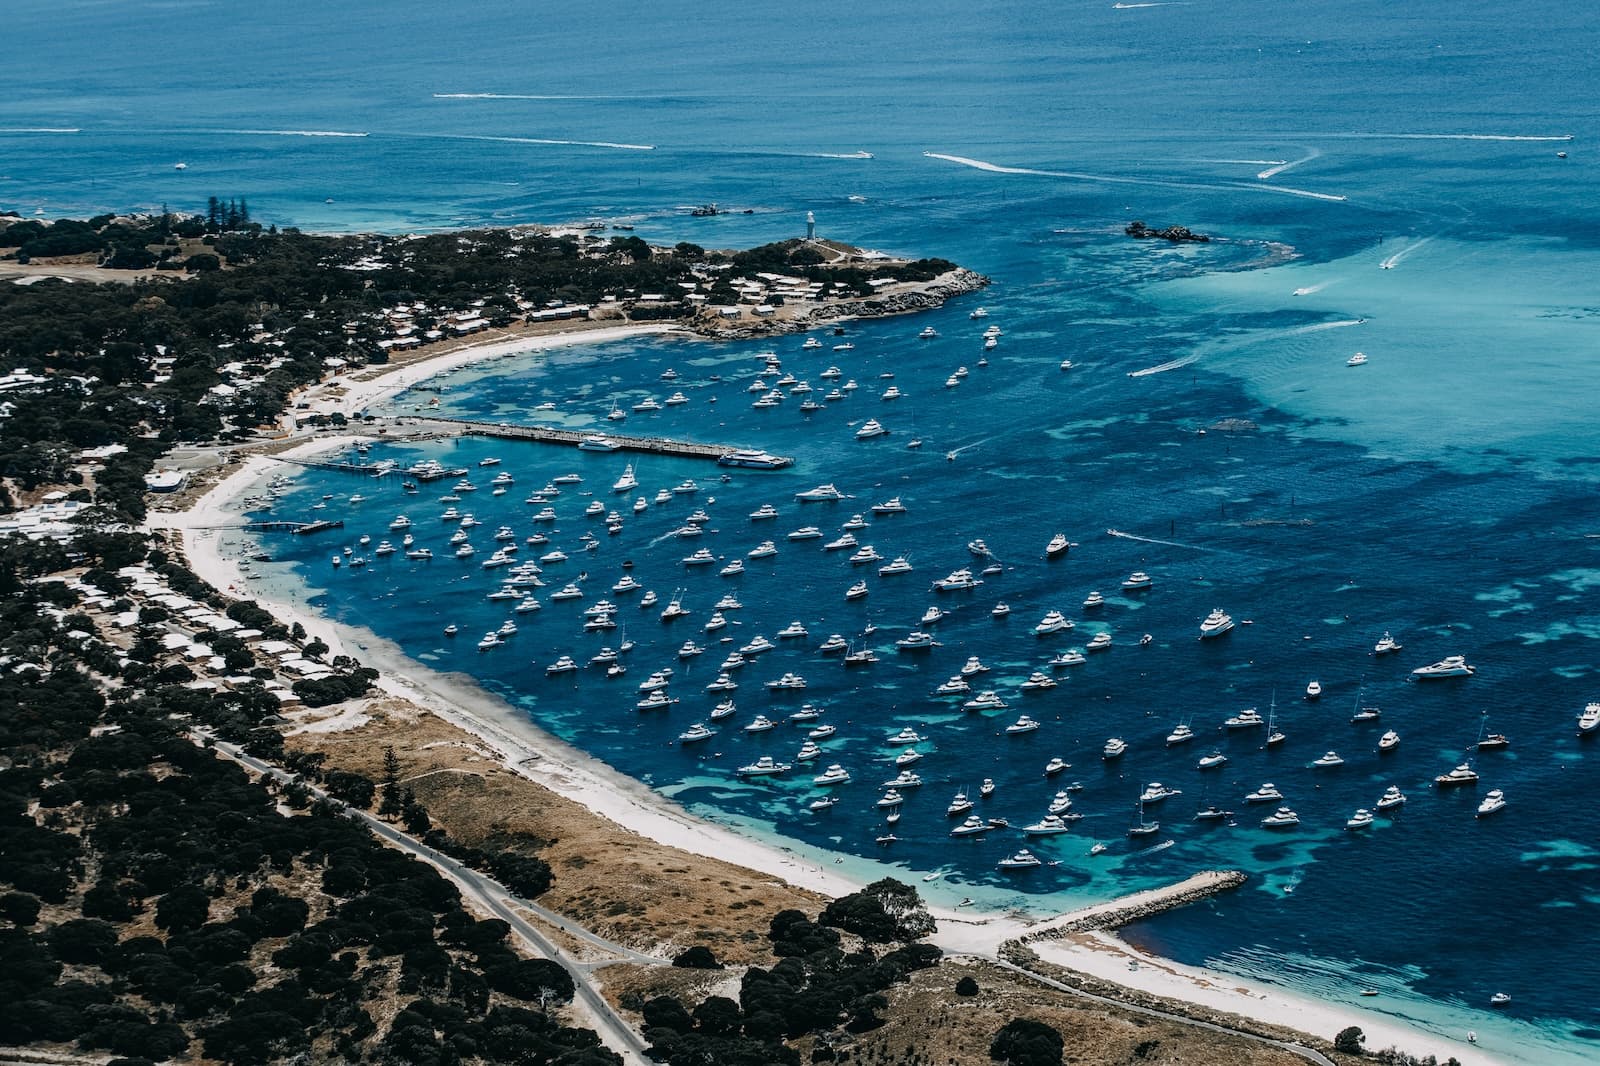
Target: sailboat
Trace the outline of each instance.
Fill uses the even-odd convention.
[[[1267,747],[1274,747],[1286,741],[1286,735],[1275,726],[1276,697],[1274,688],[1272,695],[1272,699],[1268,722],[1268,735],[1265,742]]]
[[[1137,820],[1128,831],[1128,835],[1135,839],[1155,834],[1160,830],[1160,821],[1148,821],[1145,817],[1145,805],[1142,795],[1137,807]]]

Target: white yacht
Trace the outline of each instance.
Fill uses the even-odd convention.
[[[743,727],[745,732],[752,733],[769,731],[775,728],[775,723],[763,715],[757,715],[753,721]]]
[[[1214,751],[1198,759],[1197,768],[1202,771],[1221,767],[1228,762],[1227,756],[1218,751]]]
[[[831,764],[823,773],[816,775],[813,779],[813,783],[820,786],[828,786],[847,783],[851,780],[851,776],[847,770],[839,764]]]
[[[777,555],[778,551],[773,541],[768,540],[762,542],[755,548],[750,550],[747,554],[748,559],[760,559],[769,558]]]
[[[940,580],[933,583],[933,589],[942,592],[965,590],[974,588],[983,582],[975,578],[970,570],[966,568],[959,568]]]
[[[938,645],[932,634],[919,630],[914,630],[896,641],[896,648],[903,652],[908,652],[930,650]]]
[[[777,518],[779,513],[771,503],[764,503],[754,511],[750,513],[749,518],[753,521],[759,521]]]
[[[879,576],[890,576],[912,572],[913,568],[905,556],[897,556],[889,563],[878,569]]]
[[[795,499],[801,502],[819,502],[840,500],[844,498],[844,494],[837,489],[833,484],[827,483],[795,494]]]
[[[816,350],[820,349],[824,346],[821,341],[814,337],[808,337],[802,345],[802,350]]]
[[[1265,721],[1255,708],[1247,708],[1237,714],[1226,719],[1224,725],[1227,730],[1234,730],[1256,727],[1266,725]]]
[[[1037,731],[1040,727],[1040,722],[1025,714],[1020,716],[1016,722],[1006,727],[1005,732],[1014,735]]]
[[[819,528],[814,526],[804,526],[788,534],[787,539],[791,541],[807,540],[812,539],[820,539],[823,535]]]
[[[932,605],[925,610],[920,620],[920,625],[927,626],[937,624],[949,614],[936,605]]]
[[[1438,775],[1434,778],[1436,786],[1443,788],[1475,785],[1479,779],[1477,772],[1468,763],[1462,763],[1447,773]]]
[[[546,675],[553,675],[578,671],[578,665],[568,656],[563,655],[546,667]]]
[[[691,567],[714,564],[716,559],[709,549],[703,547],[681,560],[683,565]]]
[[[963,704],[963,710],[976,712],[1005,709],[1007,705],[999,695],[992,690],[985,690]]]
[[[901,768],[912,765],[919,761],[924,757],[922,752],[913,747],[907,748],[896,756],[895,755],[894,763],[897,768]]]
[[[807,683],[802,676],[791,672],[786,672],[780,677],[766,682],[765,686],[769,691],[802,690],[807,687]],[[828,725],[827,729],[830,735],[834,728]]]
[[[901,805],[904,801],[904,796],[895,788],[890,787],[876,802],[876,806],[880,808],[893,808]]]
[[[1463,656],[1454,655],[1428,665],[1414,669],[1411,675],[1419,680],[1430,680],[1457,677],[1470,676],[1475,673],[1475,668],[1467,664]]]
[[[1059,820],[1066,821],[1061,816],[1066,814],[1072,806],[1072,800],[1068,790],[1058,790],[1046,809],[1049,815],[1058,817]]]
[[[881,395],[880,399],[884,401],[891,401],[900,398],[902,394],[897,385],[891,384]]]
[[[1042,636],[1073,629],[1073,623],[1062,615],[1059,611],[1050,610],[1034,628],[1035,635]]]
[[[1058,683],[1049,675],[1039,671],[1031,672],[1027,679],[1020,686],[1022,691],[1027,692],[1041,691],[1056,687]]]
[[[884,783],[884,787],[894,788],[903,790],[909,788],[921,787],[923,780],[913,769],[902,769],[894,779]]]
[[[874,514],[881,515],[905,513],[906,509],[899,496],[895,496],[886,501],[872,505],[871,509]]]
[[[796,620],[777,632],[778,639],[802,639],[810,635],[801,621]]]
[[[1368,361],[1368,357],[1365,353],[1358,351],[1346,360],[1346,367],[1357,367],[1365,365]]]
[[[766,776],[781,775],[791,769],[791,764],[775,762],[771,756],[763,755],[754,763],[745,765],[738,768],[737,772],[739,776]]]
[[[638,481],[635,475],[632,463],[626,465],[623,473],[613,484],[612,491],[616,493],[624,493],[632,491],[638,487]]]
[[[723,577],[733,577],[744,573],[745,569],[744,561],[736,558],[728,563],[720,569],[719,574]]]
[[[630,574],[625,574],[620,580],[613,585],[613,594],[626,594],[640,589],[643,586]]]
[[[1127,578],[1122,581],[1121,586],[1124,591],[1141,591],[1150,589],[1153,584],[1152,577],[1143,571],[1135,571]]]
[[[698,645],[691,640],[686,640],[678,650],[677,655],[680,660],[686,660],[700,655],[704,653],[704,648]]]
[[[1221,609],[1217,608],[1212,610],[1200,625],[1200,639],[1208,639],[1218,637],[1230,631],[1234,626],[1234,620]]]
[[[998,868],[1004,870],[1012,870],[1033,868],[1043,865],[1041,860],[1025,848],[1008,857],[1000,860],[997,864]]]
[[[1322,692],[1322,687],[1319,681],[1314,679],[1308,683],[1305,691],[1304,698],[1309,701],[1314,701],[1320,699]]]
[[[1485,796],[1477,808],[1476,817],[1481,818],[1492,815],[1505,807],[1506,801],[1503,791],[1499,789],[1492,789]]]
[[[1030,836],[1037,836],[1058,835],[1068,832],[1070,827],[1058,814],[1047,814],[1038,822],[1022,827],[1024,834]]]
[[[1397,809],[1405,804],[1406,798],[1398,786],[1390,785],[1376,804],[1376,810],[1383,811]]]
[[[951,836],[974,836],[986,833],[993,828],[978,815],[969,815],[964,822],[949,831]]]
[[[885,743],[892,746],[920,743],[924,738],[911,727],[904,727],[897,733],[887,739]]]
[[[1001,619],[1006,617],[1010,614],[1011,610],[1010,606],[1003,601],[997,603],[990,613],[992,618],[997,619]]]
[[[848,643],[841,634],[835,633],[829,636],[818,648],[819,653],[826,654],[832,654],[847,651],[849,647]]]
[[[1378,743],[1378,750],[1382,753],[1392,752],[1398,748],[1400,741],[1400,736],[1395,730],[1388,730],[1383,734]]]
[[[1102,759],[1109,760],[1119,758],[1126,752],[1128,745],[1124,739],[1113,737],[1105,742],[1102,752]]]
[[[1054,558],[1066,553],[1070,547],[1070,542],[1064,533],[1057,532],[1049,541],[1044,552],[1048,558]]]
[[[960,670],[960,675],[965,678],[969,678],[981,673],[988,672],[990,668],[983,664],[978,656],[970,656]]]
[[[1274,784],[1267,782],[1254,791],[1245,796],[1245,802],[1250,804],[1274,802],[1281,801],[1284,797]]]
[[[1103,631],[1093,635],[1086,645],[1085,650],[1089,652],[1096,652],[1106,650],[1112,646],[1113,640],[1109,632]]]
[[[1070,666],[1081,665],[1087,661],[1086,657],[1079,651],[1070,649],[1056,655],[1050,659],[1047,665],[1057,669]]]
[[[867,596],[869,592],[868,586],[865,581],[859,581],[848,588],[845,594],[846,600],[854,600],[863,598]]]
[[[1082,607],[1086,609],[1091,609],[1103,606],[1105,601],[1103,595],[1097,591],[1091,591],[1082,603]]]
[[[730,698],[722,700],[715,705],[709,715],[711,721],[719,721],[731,716],[737,711],[734,701]]]
[[[1374,823],[1374,817],[1371,811],[1365,808],[1360,808],[1345,822],[1345,830],[1356,831],[1369,828]]]
[[[1374,647],[1374,655],[1380,656],[1400,651],[1403,646],[1393,638],[1389,632],[1385,631]]]
[[[795,756],[796,762],[807,762],[816,760],[823,754],[823,750],[811,739],[806,739]]]
[[[849,558],[849,562],[854,566],[865,565],[883,560],[881,555],[871,544],[860,546]]]
[[[971,691],[970,686],[965,677],[955,676],[937,686],[934,690],[934,696],[964,695]]]
[[[838,537],[825,543],[822,549],[826,551],[834,551],[855,548],[859,545],[857,539],[852,533],[844,532]]]
[[[1190,741],[1196,737],[1188,723],[1179,723],[1166,738],[1166,744],[1170,746]]]
[[[1280,806],[1274,813],[1261,820],[1261,825],[1265,828],[1291,828],[1299,824],[1299,816],[1291,809],[1285,806]]]
[[[1151,782],[1140,795],[1140,802],[1147,804],[1161,802],[1170,797],[1182,794],[1181,790],[1166,786],[1159,782]]]
[[[739,648],[739,652],[745,656],[755,656],[775,649],[776,645],[763,635],[757,634],[750,642]]]
[[[1070,768],[1071,764],[1059,757],[1052,757],[1048,762],[1042,774],[1047,778],[1053,777],[1061,773]]]
[[[1315,768],[1331,768],[1343,765],[1345,760],[1334,751],[1330,750],[1314,760],[1311,765]]]
[[[1600,727],[1600,701],[1587,703],[1577,720],[1577,731],[1579,736],[1586,736],[1594,734]]]
[[[856,430],[855,437],[859,440],[864,440],[886,435],[889,431],[875,419],[869,419]]]

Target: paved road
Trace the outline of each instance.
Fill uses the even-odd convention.
[[[606,940],[552,912],[515,896],[506,887],[428,846],[369,813],[345,807],[348,816],[363,821],[378,837],[439,869],[483,908],[508,924],[513,932],[539,955],[562,965],[573,978],[577,996],[608,1047],[620,1054],[629,1066],[647,1066],[646,1043],[605,999],[594,985],[592,971],[618,959],[587,963],[569,958],[555,944],[514,909],[522,908],[579,939],[629,962],[662,966],[666,961]],[[288,781],[293,775],[241,751],[237,746],[199,734],[210,741],[217,752],[261,774]],[[326,794],[302,781],[311,792],[326,799]]]
[[[1300,1044],[1273,1039],[1226,1026],[1093,993],[1050,978],[996,957],[984,956],[985,960],[1044,985],[1090,1001],[1167,1021],[1265,1044],[1293,1054],[1319,1066],[1337,1066],[1330,1059],[1314,1049]]]

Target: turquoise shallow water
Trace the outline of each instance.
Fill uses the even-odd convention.
[[[993,276],[990,291],[928,316],[852,326],[853,352],[804,357],[794,337],[763,346],[644,342],[496,364],[451,378],[440,402],[456,412],[597,426],[610,405],[682,389],[690,403],[626,424],[794,453],[795,469],[719,481],[704,464],[646,459],[642,489],[700,480],[698,498],[654,507],[582,555],[584,490],[607,502],[622,459],[476,441],[394,452],[472,463],[492,451],[518,481],[504,497],[471,496],[478,518],[531,534],[527,492],[569,469],[586,480],[557,499],[553,540],[575,556],[549,575],[588,571],[589,604],[633,561],[640,580],[696,612],[673,626],[625,605],[634,661],[622,682],[545,680],[543,664],[616,638],[583,636],[573,604],[545,603],[505,649],[485,655],[439,635],[447,620],[475,636],[508,615],[475,562],[331,571],[332,541],[270,545],[331,613],[394,638],[424,662],[471,671],[548,727],[708,815],[848,855],[847,870],[879,860],[875,783],[889,776],[883,738],[907,722],[927,733],[924,794],[908,803],[889,862],[946,872],[933,891],[1046,910],[1227,864],[1256,875],[1242,893],[1132,929],[1143,945],[1343,1000],[1375,984],[1383,1008],[1533,1062],[1592,1058],[1600,1017],[1579,990],[1595,984],[1594,754],[1572,736],[1573,717],[1598,689],[1593,381],[1596,28],[1578,5],[1214,5],[1043,4],[998,16],[951,4],[881,4],[871,19],[830,11],[618,10],[636,33],[596,33],[588,6],[545,4],[535,19],[416,3],[138,6],[20,0],[9,13],[29,34],[0,107],[0,207],[56,214],[247,196],[257,217],[317,229],[441,227],[532,220],[624,221],[650,240],[735,246],[797,234],[813,210],[824,233],[867,246],[953,258]],[[825,816],[808,812],[809,783],[741,784],[728,770],[756,753],[794,754],[794,726],[764,744],[731,728],[690,754],[672,739],[707,710],[712,653],[679,670],[677,707],[652,717],[632,710],[637,681],[699,630],[725,588],[738,587],[740,638],[803,620],[813,638],[744,670],[733,725],[774,707],[759,682],[796,669],[840,731],[826,746],[856,777]],[[950,843],[942,808],[957,788],[995,777],[992,813],[1032,821],[1055,790],[1041,773],[1052,754],[1070,760],[1083,822],[1039,851],[1062,862],[1018,879],[994,868],[1016,839]],[[803,523],[833,531],[853,512],[898,493],[909,511],[857,535],[917,568],[847,605],[848,562],[780,535]],[[814,386],[830,361],[862,387],[807,419],[794,399],[763,413],[745,390],[766,347]],[[1497,819],[1473,820],[1471,797],[1433,794],[1427,783],[1473,743],[1484,714],[1514,745],[1478,766],[1512,801]],[[1106,627],[1116,644],[1035,697],[1018,688],[1047,650],[1027,629],[1053,606],[1080,621],[1070,646]],[[1011,707],[983,718],[930,701],[926,693],[975,653]],[[1155,779],[1184,790],[1159,813],[1170,848],[1135,852],[1124,837],[1140,787]],[[416,501],[380,495],[349,528],[378,537],[401,508],[442,549],[441,489]],[[1291,741],[1279,752],[1216,730],[1223,717],[1274,696]],[[1007,568],[974,592],[935,598],[927,583],[967,561],[968,539],[982,536]],[[1265,779],[1277,782],[1306,821],[1295,834],[1264,834],[1239,802]],[[698,543],[730,558],[772,535],[782,554],[735,580],[681,566]],[[883,662],[857,676],[815,655],[816,640],[835,630],[858,641],[870,621]],[[1403,816],[1358,837],[1340,826],[1392,781],[1413,797]],[[953,614],[935,630],[944,645],[914,662],[891,646],[936,598]],[[1215,233],[1206,247],[1128,242],[1120,230],[1133,217]],[[297,514],[367,486],[306,476],[276,513]],[[1459,652],[1479,667],[1468,682],[1415,685],[1408,669]],[[1359,697],[1405,738],[1393,757],[1347,719]],[[1216,605],[1253,622],[1213,645],[1194,639],[1197,620]],[[969,309],[982,302],[1006,334],[984,368]],[[1200,828],[1188,818],[1201,797],[1239,809],[1238,827]],[[697,504],[713,517],[695,545],[664,537]],[[791,495],[824,480],[854,498],[802,510]],[[1122,597],[1115,584],[1137,567],[1157,578],[1150,594]],[[1193,763],[1213,743],[1232,760],[1210,783]],[[995,733],[1024,709],[1045,725],[1022,740]],[[1039,558],[1056,528],[1081,543],[1065,561]],[[1187,718],[1201,739],[1169,751],[1161,738]],[[1393,660],[1368,654],[1386,628],[1408,646]],[[769,532],[744,517],[767,500],[785,512]],[[879,417],[891,435],[857,443],[851,425]],[[1115,733],[1132,749],[1109,768],[1096,752]],[[1251,419],[1258,431],[1199,433],[1224,418]],[[686,207],[710,200],[736,213],[690,220]],[[1348,761],[1330,772],[1306,765],[1330,747]],[[1317,705],[1298,698],[1312,676],[1328,689]],[[1109,597],[1098,615],[1078,607],[1091,588]],[[84,42],[119,41],[86,67]],[[1485,1003],[1501,989],[1514,1005],[1491,1018]],[[888,370],[906,398],[881,402]]]

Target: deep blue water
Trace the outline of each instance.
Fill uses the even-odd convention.
[[[619,34],[573,3],[516,16],[419,4],[139,5],[23,0],[8,13],[27,32],[0,108],[0,207],[57,214],[247,197],[257,218],[316,229],[408,229],[519,221],[623,220],[648,239],[730,247],[797,234],[813,210],[823,234],[890,251],[948,256],[993,276],[993,288],[931,315],[851,326],[852,352],[801,353],[798,337],[767,344],[634,343],[498,363],[447,379],[446,409],[519,422],[548,400],[566,425],[598,425],[609,405],[682,390],[691,403],[625,425],[795,454],[796,468],[718,480],[704,463],[648,458],[638,468],[646,496],[694,476],[702,492],[631,517],[616,538],[580,514],[587,491],[603,501],[625,459],[470,440],[391,453],[461,462],[497,454],[517,485],[495,498],[475,466],[478,559],[331,570],[332,541],[272,544],[334,615],[391,637],[432,666],[470,671],[547,727],[706,814],[867,860],[948,871],[933,891],[1046,910],[1223,865],[1256,874],[1246,890],[1129,930],[1142,945],[1346,1000],[1374,984],[1381,1008],[1533,1062],[1593,1057],[1600,1013],[1581,991],[1600,980],[1591,931],[1600,893],[1591,793],[1597,756],[1573,737],[1573,716],[1599,693],[1593,362],[1600,236],[1592,216],[1596,29],[1578,5],[1186,4],[1129,8],[1075,2],[989,15],[955,3],[881,4],[871,12],[618,9]],[[829,813],[808,813],[809,775],[752,786],[731,771],[758,753],[793,756],[798,729],[747,738],[737,727],[776,706],[760,682],[797,670],[840,733],[824,747],[856,776]],[[553,541],[569,552],[508,647],[478,655],[475,638],[508,615],[478,564],[502,521],[527,536],[530,491],[568,470],[586,479],[557,498]],[[692,615],[669,626],[624,600],[633,653],[626,678],[546,681],[543,664],[619,639],[580,633],[577,607],[546,595],[584,570],[590,604],[620,576],[624,559],[664,599],[680,587]],[[1082,822],[1038,851],[1062,863],[1009,879],[993,867],[1017,839],[951,843],[942,807],[958,787],[998,781],[984,813],[1031,822],[1057,787],[1040,773],[1053,754],[1071,760]],[[718,596],[737,589],[736,641],[802,620],[812,636],[745,669],[721,735],[686,753],[672,741],[715,702],[701,690],[726,649],[700,631]],[[826,529],[896,493],[910,509],[857,535],[917,568],[847,605],[848,561],[782,535],[805,523]],[[815,387],[830,362],[862,387],[816,414],[752,410],[746,387],[769,348]],[[883,738],[908,723],[929,735],[923,787],[881,854],[875,783],[892,775]],[[1428,783],[1472,746],[1484,717],[1514,743],[1476,765],[1512,802],[1496,819],[1474,820],[1474,796],[1436,794]],[[381,537],[398,510],[443,557],[442,486],[414,500],[383,488],[348,531]],[[1011,707],[988,717],[964,714],[927,693],[975,653]],[[1159,812],[1170,848],[1137,853],[1124,837],[1140,786],[1156,779],[1184,790]],[[635,712],[636,684],[690,636],[713,649],[678,671],[669,713]],[[1028,671],[1104,627],[1116,644],[1037,696],[1017,691]],[[974,592],[935,597],[928,583],[968,561],[968,539],[982,536],[1007,568]],[[1274,700],[1290,741],[1279,751],[1217,731],[1223,717]],[[700,543],[731,559],[770,537],[782,553],[733,580],[679,562]],[[1294,834],[1266,834],[1242,795],[1271,779],[1305,820]],[[871,621],[882,663],[850,674],[813,650],[832,631],[856,640]],[[1134,244],[1119,232],[1131,217],[1215,233],[1209,246]],[[935,599],[952,611],[930,655],[896,655],[892,645]],[[1392,781],[1412,802],[1363,836],[1341,826]],[[1405,680],[1410,668],[1458,652],[1479,668],[1472,680],[1424,686]],[[323,494],[375,490],[308,474],[275,513],[307,515]],[[1195,625],[1215,605],[1253,623],[1202,645]],[[1052,606],[1080,622],[1069,638],[1037,640],[1030,628]],[[1239,811],[1237,827],[1201,828],[1188,818],[1202,798]],[[662,538],[696,505],[713,516],[698,542]],[[801,508],[792,493],[831,480],[852,499]],[[1006,334],[980,368],[978,304]],[[1156,577],[1150,593],[1120,596],[1116,583],[1134,568]],[[1045,726],[1022,740],[996,733],[1024,710]],[[1096,753],[1111,734],[1129,739],[1129,756],[1108,768]],[[1384,709],[1379,731],[1348,723],[1356,701]],[[708,200],[749,213],[691,220],[685,207]],[[1080,545],[1050,564],[1041,548],[1058,528]],[[1161,738],[1186,719],[1200,739],[1170,750]],[[851,426],[871,416],[892,434],[857,443]],[[1407,646],[1390,660],[1369,654],[1385,629]],[[1232,761],[1206,776],[1194,761],[1214,744]],[[1198,432],[1227,417],[1253,420],[1259,430]],[[763,501],[784,513],[763,529],[745,517]],[[1381,727],[1402,733],[1399,752],[1376,755]],[[1307,766],[1330,747],[1348,760],[1336,771]],[[1500,989],[1515,1001],[1497,1020],[1484,1005]],[[1092,588],[1110,600],[1097,614],[1078,607]],[[1316,705],[1299,698],[1313,676],[1327,689]],[[890,369],[905,398],[879,401]]]

